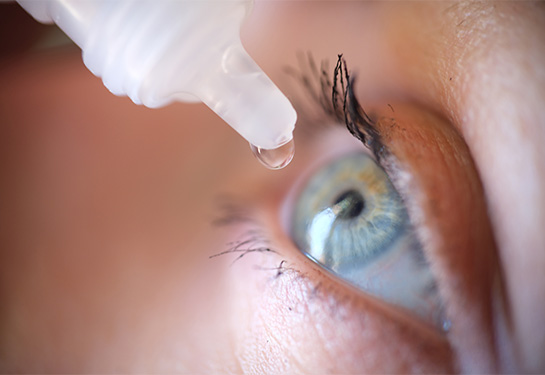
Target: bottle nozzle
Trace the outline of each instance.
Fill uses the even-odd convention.
[[[264,150],[275,150],[292,141],[292,135],[297,116],[293,107],[289,101],[245,51],[240,43],[228,48],[222,56],[221,63],[201,87],[200,92],[196,95],[252,145],[257,149]]]
[[[128,95],[134,102],[153,108],[164,106],[175,100],[193,100],[193,96],[198,97],[256,148],[261,161],[273,158],[264,164],[277,167],[287,163],[276,163],[276,154],[290,154],[282,146],[291,141],[297,114],[289,101],[245,51],[240,40],[240,24],[251,9],[252,0],[226,1],[164,1],[159,4],[154,0],[130,1],[70,1],[58,0],[40,1],[20,0],[21,4],[42,22],[56,22],[82,47],[85,65],[96,75],[102,77],[105,85],[116,95]]]

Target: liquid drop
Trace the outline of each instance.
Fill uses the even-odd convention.
[[[285,167],[290,163],[293,158],[295,150],[294,145],[293,139],[285,144],[275,149],[264,149],[250,144],[252,152],[259,161],[266,167],[270,169],[275,170],[281,169]]]

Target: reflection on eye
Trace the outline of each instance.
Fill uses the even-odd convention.
[[[294,206],[291,234],[299,249],[319,264],[343,279],[386,301],[411,310],[425,320],[440,327],[445,328],[440,300],[434,279],[412,227],[402,200],[384,171],[365,153],[353,153],[344,156],[323,167],[311,176],[303,188]]]

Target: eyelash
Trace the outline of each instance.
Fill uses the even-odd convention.
[[[337,302],[342,300],[345,304],[353,300],[353,293],[345,293],[346,284],[327,283],[327,286],[321,281],[316,281],[315,277],[297,267],[297,263],[283,259],[282,254],[273,244],[272,237],[265,224],[259,218],[258,212],[254,211],[251,206],[231,195],[225,195],[217,198],[218,216],[213,219],[211,223],[216,229],[227,228],[227,229],[242,225],[248,226],[247,230],[235,237],[236,239],[226,244],[227,248],[208,257],[211,259],[232,254],[237,255],[231,263],[231,267],[248,254],[259,253],[263,255],[277,255],[278,259],[277,266],[266,267],[254,265],[256,271],[270,272],[270,282],[277,280],[281,277],[288,277],[287,283],[297,282],[297,288],[308,292],[308,304],[312,298],[326,301],[331,311],[336,311]],[[314,268],[310,269],[317,274],[323,274],[323,271]]]
[[[258,221],[254,212],[231,196],[225,196],[218,199],[217,207],[218,206],[220,215],[212,221],[212,225],[217,228],[226,227],[230,227],[234,225],[246,224],[250,227],[242,235],[235,240],[227,243],[228,248],[218,253],[209,256],[210,259],[229,254],[239,254],[230,264],[233,264],[247,255],[253,253],[270,253],[279,254],[279,252],[270,246],[271,242],[265,232],[262,224]]]
[[[314,116],[307,116],[307,121],[311,120],[315,128],[316,123],[324,125],[331,123],[346,127],[350,134],[360,141],[365,147],[369,149],[377,162],[382,167],[381,162],[389,153],[387,149],[382,142],[379,134],[375,127],[374,122],[359,103],[354,90],[356,78],[350,76],[346,61],[342,54],[338,54],[336,65],[333,71],[333,77],[331,81],[327,69],[328,64],[327,60],[323,60],[319,71],[312,55],[308,53],[306,57],[299,55],[299,69],[286,68],[286,72],[296,80],[306,90],[305,95],[314,101],[314,108],[319,107],[323,112],[317,120]],[[312,82],[319,82],[319,88],[315,87]],[[327,117],[325,123],[323,114]]]

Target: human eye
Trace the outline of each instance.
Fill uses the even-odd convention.
[[[403,200],[374,156],[362,144],[359,150],[346,153],[320,166],[304,183],[291,204],[293,208],[289,228],[290,234],[298,248],[311,259],[340,278],[385,301],[403,307],[441,329],[447,330],[450,323],[444,316],[435,281],[419,240],[411,223]],[[339,80],[346,74],[343,83],[326,81],[324,86],[333,88],[332,98],[354,96],[344,59],[339,57],[333,76]],[[368,139],[358,126],[372,126],[367,116],[362,115],[355,118],[360,124],[350,123],[347,118],[347,126],[351,126],[357,138],[369,144],[375,143],[370,149],[382,148],[381,154],[385,152],[377,133],[371,133],[372,139]],[[343,115],[357,112],[364,113],[355,99],[342,101]],[[343,86],[346,81],[345,92],[336,92],[337,87]],[[326,105],[326,112],[336,113],[335,109]],[[332,122],[338,121],[342,123],[343,119],[333,117]]]

